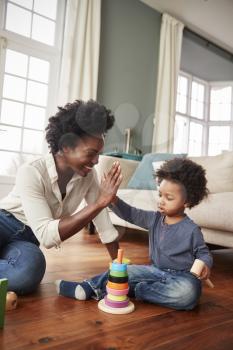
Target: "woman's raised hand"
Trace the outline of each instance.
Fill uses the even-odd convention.
[[[119,187],[122,181],[123,177],[121,173],[121,169],[120,164],[118,161],[114,162],[111,168],[107,174],[104,174],[101,180],[100,191],[98,202],[105,207],[109,205],[112,201],[113,202],[116,197],[116,194]]]

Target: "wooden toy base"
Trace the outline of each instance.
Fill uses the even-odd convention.
[[[16,293],[15,293],[12,291],[8,291],[6,297],[6,311],[13,310],[17,307],[17,297]]]
[[[135,308],[134,304],[130,301],[128,306],[124,308],[113,308],[105,305],[104,299],[101,299],[98,304],[98,308],[102,311],[113,314],[125,314],[133,312]]]

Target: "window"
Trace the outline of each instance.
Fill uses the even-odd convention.
[[[178,78],[177,96],[174,141],[174,153],[187,153],[191,156],[208,155],[215,155],[220,153],[224,150],[233,150],[233,96],[232,92],[233,86],[233,82],[216,82],[218,83],[204,81],[183,72],[181,72]]]
[[[56,94],[57,90],[62,38],[65,7],[65,0],[5,0],[0,3],[0,11],[2,15],[0,19],[0,140],[0,175],[15,175],[18,166],[24,161],[45,152],[47,147],[44,141],[44,131],[48,118],[56,107]]]

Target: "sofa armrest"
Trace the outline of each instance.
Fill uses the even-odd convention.
[[[117,161],[120,163],[123,177],[122,184],[121,182],[120,188],[126,188],[129,181],[136,169],[139,163],[139,161],[131,160],[104,155],[100,155],[99,158],[99,162],[95,167],[99,180],[101,179],[101,176],[109,170],[114,162]]]

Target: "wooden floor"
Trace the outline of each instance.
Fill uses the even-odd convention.
[[[0,350],[7,350],[17,349],[24,350],[43,349],[74,350],[81,349],[96,350],[100,349],[111,350],[129,349],[140,350],[193,350],[233,350],[233,249],[213,251],[214,260],[212,279],[216,287],[212,290],[205,285],[199,307],[192,311],[176,311],[166,308],[133,300],[137,309],[132,313],[127,315],[112,315],[99,311],[96,300],[84,301],[77,301],[56,295],[54,280],[62,278],[80,280],[106,270],[109,262],[108,256],[103,246],[99,244],[96,236],[90,236],[83,231],[79,237],[73,238],[63,244],[61,250],[46,250],[47,266],[47,271],[40,288],[34,295],[19,298],[17,310],[6,312],[5,329],[0,331]],[[124,236],[121,243],[126,255],[131,258],[133,263],[143,263],[147,262],[148,251],[145,234],[130,232]]]

